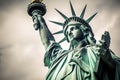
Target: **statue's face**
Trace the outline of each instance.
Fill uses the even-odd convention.
[[[83,33],[80,28],[81,24],[71,23],[68,25],[67,31],[66,29],[66,34],[68,39],[70,42],[75,39],[76,40],[80,41],[81,40],[84,38],[83,35]]]

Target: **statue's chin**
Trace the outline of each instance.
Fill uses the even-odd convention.
[[[71,44],[74,44],[80,42],[78,41],[77,41],[74,37],[71,41]]]
[[[70,41],[75,41],[79,42],[83,40],[85,38],[74,38]]]

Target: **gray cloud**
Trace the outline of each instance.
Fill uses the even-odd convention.
[[[116,54],[120,56],[119,50],[120,48],[120,42],[119,44],[120,40],[119,36],[120,32],[119,30],[120,28],[120,21],[119,23],[120,19],[120,16],[118,16],[113,26],[110,30],[111,35],[112,33],[111,38],[111,47]]]
[[[25,0],[0,0],[0,8],[3,9],[10,7],[12,6],[10,5],[15,5],[23,2]]]
[[[101,1],[98,6],[97,8],[104,10],[105,9],[112,13],[115,13],[117,11],[118,13],[120,6],[120,0],[101,0]]]

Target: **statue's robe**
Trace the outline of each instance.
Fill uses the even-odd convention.
[[[117,64],[114,66],[116,66],[115,69],[105,70],[108,68],[106,67],[104,68],[105,65],[102,64],[104,64],[100,58],[99,54],[95,46],[90,46],[90,45],[83,47],[79,47],[79,45],[76,49],[72,50],[63,50],[60,46],[60,45],[56,43],[52,43],[48,48],[46,51],[46,53],[44,57],[44,62],[45,66],[48,66],[49,70],[49,71],[46,77],[46,80],[115,80],[120,80],[120,63],[119,59],[115,57],[117,59],[115,60]],[[109,70],[109,73],[112,72],[111,74],[115,74],[111,76],[113,76],[113,77],[110,77],[111,75],[108,75],[108,72]],[[112,78],[114,77],[115,78],[114,79]],[[112,71],[113,70],[115,71]]]

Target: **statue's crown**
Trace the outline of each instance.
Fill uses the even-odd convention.
[[[57,34],[64,33],[65,37],[61,40],[58,42],[60,43],[66,40],[67,40],[65,32],[68,26],[67,25],[69,22],[74,21],[78,22],[85,26],[84,28],[88,27],[86,28],[90,30],[91,30],[91,34],[92,32],[92,30],[89,24],[89,23],[94,17],[97,13],[94,14],[86,20],[84,19],[83,19],[87,5],[85,5],[84,10],[83,8],[82,12],[79,17],[77,17],[72,5],[71,1],[69,0],[71,10],[72,16],[73,17],[68,17],[61,12],[59,10],[55,9],[65,20],[64,23],[53,21],[49,21],[51,22],[61,26],[63,26],[63,30],[53,33],[53,35]]]

